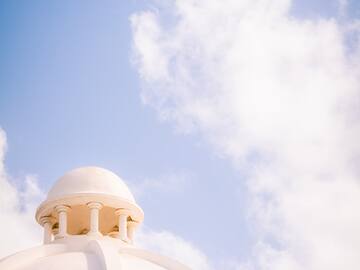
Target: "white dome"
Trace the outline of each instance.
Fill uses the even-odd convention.
[[[0,260],[0,269],[13,270],[40,270],[44,269],[61,270],[105,270],[109,269],[128,270],[190,270],[187,267],[169,258],[136,248],[133,241],[135,228],[143,221],[143,211],[136,203],[133,196],[124,182],[112,172],[98,167],[85,167],[72,170],[60,178],[54,185],[48,194],[47,199],[37,208],[36,219],[44,228],[44,245],[21,252]]]
[[[78,194],[104,194],[118,197],[129,201],[135,203],[135,200],[127,186],[122,179],[112,172],[103,168],[95,167],[83,167],[72,170],[68,172],[58,180],[48,193],[47,200],[53,200]]]
[[[69,206],[72,211],[68,214],[69,218],[69,232],[72,234],[78,234],[82,231],[89,229],[89,225],[86,208],[88,209],[87,204],[94,202],[98,202],[103,206],[102,210],[101,221],[101,232],[106,234],[111,232],[117,224],[117,218],[113,211],[120,209],[127,209],[129,213],[129,217],[135,221],[141,223],[144,218],[144,214],[141,208],[137,205],[133,196],[129,189],[122,179],[112,172],[103,168],[95,167],[82,167],[70,171],[58,179],[50,190],[46,199],[39,207],[36,214],[36,220],[41,224],[41,217],[51,216],[57,218],[55,207],[59,205]]]

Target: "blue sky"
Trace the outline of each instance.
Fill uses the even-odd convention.
[[[171,126],[161,122],[152,110],[141,103],[137,74],[131,64],[131,36],[129,16],[134,12],[148,6],[142,2],[132,2],[108,1],[104,4],[94,1],[88,3],[68,1],[62,2],[35,1],[34,3],[8,1],[1,4],[1,41],[0,117],[1,127],[7,132],[8,146],[6,165],[9,173],[15,178],[21,179],[27,173],[36,174],[43,189],[47,190],[57,178],[70,169],[86,165],[95,165],[107,168],[117,173],[129,183],[137,184],[147,179],[155,179],[175,175],[191,178],[191,182],[178,192],[165,192],[154,190],[145,191],[139,200],[146,214],[146,225],[154,229],[167,229],[205,248],[211,254],[227,253],[229,244],[235,248],[248,237],[236,229],[243,226],[241,217],[232,224],[228,224],[230,230],[236,233],[220,239],[211,239],[210,234],[223,222],[214,220],[213,212],[225,211],[224,215],[233,211],[231,205],[236,202],[241,191],[233,191],[231,187],[235,173],[231,165],[211,152],[196,136],[185,136],[175,133]],[[196,220],[194,230],[183,222],[184,216]],[[217,196],[227,198],[220,205],[215,204],[213,198]],[[189,210],[189,203],[196,201],[195,208]],[[208,223],[207,230],[202,229],[204,222]],[[215,248],[214,240],[220,248]]]
[[[157,10],[157,1],[0,1],[0,125],[7,135],[8,151],[4,162],[14,184],[21,185],[21,179],[28,174],[37,175],[41,188],[46,191],[58,177],[70,169],[86,165],[95,165],[107,168],[118,174],[133,187],[148,183],[137,199],[145,212],[145,226],[154,230],[167,230],[191,242],[214,261],[229,258],[241,260],[250,255],[249,247],[254,239],[254,232],[247,220],[248,194],[244,186],[245,177],[242,170],[213,148],[198,131],[187,134],[178,131],[171,121],[162,121],[156,111],[150,106],[143,104],[140,95],[144,83],[139,76],[136,68],[131,64],[133,35],[129,18],[132,14],[147,10]],[[297,19],[338,18],[338,1],[294,1],[291,12]],[[349,17],[359,18],[359,3],[350,0]],[[149,184],[149,180],[162,183],[165,187]],[[220,227],[222,232],[221,237],[213,237]],[[187,218],[193,220],[191,224],[183,221]],[[174,183],[174,188],[165,186]]]

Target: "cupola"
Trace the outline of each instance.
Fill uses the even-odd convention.
[[[107,236],[118,238],[130,244],[133,240],[133,233],[136,226],[142,222],[144,218],[144,214],[141,208],[137,204],[132,194],[122,179],[110,171],[97,167],[84,167],[72,170],[60,178],[50,190],[46,199],[39,207],[36,213],[36,219],[38,223],[44,227],[44,242],[48,243],[55,239],[80,235],[87,235],[92,237]]]

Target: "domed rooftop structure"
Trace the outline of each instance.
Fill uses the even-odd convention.
[[[90,222],[88,206],[96,206],[91,202],[95,202],[101,206],[101,210],[99,218],[100,227],[98,231],[104,235],[114,235],[118,229],[118,217],[117,213],[122,209],[127,212],[128,219],[137,223],[141,223],[144,218],[144,214],[141,208],[137,205],[133,196],[125,183],[115,174],[105,169],[97,167],[83,167],[69,171],[58,180],[50,190],[46,199],[39,207],[36,214],[36,219],[41,225],[43,217],[57,217],[59,210],[59,206],[68,207],[72,211],[68,211],[67,232],[72,235],[85,234],[89,232],[90,228]],[[56,222],[53,226],[57,227]]]
[[[123,180],[110,171],[97,167],[84,167],[70,171],[60,178],[50,190],[46,199],[38,208],[36,214],[36,219],[39,224],[44,227],[44,245],[20,252],[0,260],[0,269],[13,270],[38,270],[42,269],[63,270],[106,270],[110,269],[123,270],[190,270],[185,266],[172,259],[137,248],[133,243],[134,231],[144,218],[144,214],[142,210],[137,204],[132,194]]]

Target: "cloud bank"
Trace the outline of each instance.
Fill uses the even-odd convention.
[[[38,206],[38,202],[43,198],[43,194],[38,187],[36,177],[30,175],[26,176],[22,183],[22,187],[17,187],[12,184],[5,169],[4,162],[6,147],[6,133],[0,128],[0,221],[0,237],[1,241],[0,250],[0,258],[21,250],[32,247],[41,243],[42,237],[40,226],[37,225],[34,218],[36,207]],[[16,241],[14,241],[14,236],[16,236]]]
[[[252,197],[250,222],[256,227],[258,239],[253,246],[253,256],[233,267],[239,269],[274,269],[278,270],[301,269],[360,269],[360,210],[360,169],[359,117],[360,63],[359,21],[342,20],[341,24],[336,18],[302,19],[295,18],[290,14],[291,0],[229,0],[225,1],[205,0],[185,0],[183,1],[157,2],[158,8],[134,14],[131,18],[134,42],[134,62],[143,83],[142,98],[145,103],[155,108],[161,118],[172,121],[177,129],[183,132],[197,132],[212,145],[216,152],[228,158],[247,176],[247,188]],[[345,2],[341,1],[342,15],[344,15]]]

